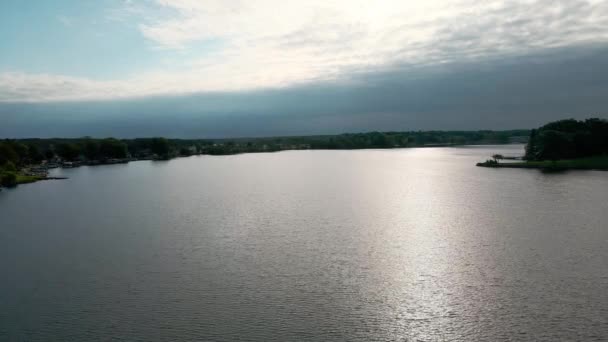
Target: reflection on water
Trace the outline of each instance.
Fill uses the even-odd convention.
[[[608,251],[605,247],[608,240],[608,173],[590,171],[546,174],[533,170],[476,168],[475,163],[495,153],[515,155],[524,151],[518,146],[348,151],[299,151],[218,157],[200,156],[160,163],[146,162],[56,171],[70,180],[33,184],[0,193],[0,270],[5,280],[0,285],[0,340],[106,340],[114,336],[129,340],[276,340],[363,340],[600,340],[608,337]]]

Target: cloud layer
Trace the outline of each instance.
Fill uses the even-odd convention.
[[[159,136],[205,138],[339,133],[378,130],[455,130],[530,128],[540,126],[548,121],[565,118],[608,117],[608,46],[578,45],[564,48],[556,48],[532,55],[471,62],[455,62],[413,69],[397,66],[389,70],[360,73],[348,82],[338,81],[308,84],[277,89],[235,92],[221,92],[107,101],[35,103],[17,103],[0,105],[0,137],[77,137],[87,135],[99,137],[111,136],[126,137]]]
[[[423,69],[430,74],[446,65],[519,57],[570,46],[595,45],[608,42],[608,2],[595,0],[542,1],[538,0],[496,1],[444,0],[410,1],[318,0],[297,1],[262,0],[258,1],[220,0],[207,1],[185,0],[158,0],[154,2],[128,2],[112,12],[113,18],[131,23],[150,44],[151,53],[158,49],[177,57],[189,52],[189,59],[177,58],[144,72],[129,74],[121,78],[101,81],[67,75],[30,73],[26,70],[0,71],[0,102],[34,102],[122,98],[230,91],[272,90],[316,84],[367,82],[365,75],[397,70],[426,78],[417,71]],[[214,43],[212,48],[200,49],[210,43]]]

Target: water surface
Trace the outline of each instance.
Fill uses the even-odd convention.
[[[207,340],[212,341],[337,341],[608,340],[608,172],[580,171],[547,174],[534,170],[477,168],[474,164],[497,152],[505,155],[522,154],[523,146],[511,146],[342,151],[296,151],[216,157],[198,156],[162,162],[149,161],[54,171],[70,180],[40,182],[0,192],[0,340],[29,341],[74,341],[119,339],[133,341]]]

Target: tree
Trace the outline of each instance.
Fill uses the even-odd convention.
[[[128,153],[126,144],[116,139],[112,138],[104,139],[99,143],[99,153],[102,158],[117,158],[119,159],[126,158]]]
[[[32,144],[31,144],[29,145],[28,146],[28,157],[31,163],[40,163],[43,159],[44,157],[36,146]]]
[[[0,142],[0,165],[2,165],[8,162],[17,163],[19,162],[19,156],[8,142]]]
[[[63,159],[68,161],[72,161],[76,160],[79,156],[80,154],[80,150],[78,146],[74,144],[62,143],[57,146],[57,154]]]
[[[52,149],[48,148],[50,149],[47,149],[44,153],[44,157],[48,160],[53,159],[55,156],[55,154]]]
[[[391,147],[391,142],[389,138],[385,134],[377,132],[373,132],[370,137],[371,147],[383,148],[390,147]]]
[[[15,172],[2,172],[4,173],[0,173],[0,185],[7,187],[17,186],[17,176]]]
[[[150,144],[150,150],[155,154],[162,157],[168,157],[170,149],[168,140],[164,138],[152,138]]]
[[[600,119],[594,118],[583,121],[579,121],[572,119],[558,121],[549,123],[536,130],[531,130],[529,141],[526,147],[526,160],[550,160],[580,158],[604,154],[608,154],[608,121]]]
[[[537,159],[538,147],[538,138],[537,131],[536,129],[532,129],[528,142],[525,149],[525,159],[530,160],[535,160]]]
[[[12,172],[16,172],[17,170],[17,169],[13,162],[9,161],[7,162],[1,166],[1,169],[5,171]]]
[[[189,156],[191,155],[191,151],[186,147],[182,147],[181,149],[180,147],[179,154],[182,156]]]
[[[541,145],[539,158],[545,160],[556,160],[562,158],[567,158],[571,156],[569,138],[567,134],[563,132],[552,130],[547,130],[542,132],[541,137]]]
[[[97,141],[91,139],[87,139],[84,144],[84,156],[89,160],[96,160],[99,156],[99,145]]]
[[[25,145],[18,142],[12,141],[10,143],[12,148],[18,156],[18,160],[16,164],[24,164],[25,162],[28,158],[28,147]]]

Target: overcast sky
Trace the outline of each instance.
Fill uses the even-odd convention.
[[[281,0],[46,0],[35,1],[1,0],[0,5],[0,137],[103,136],[131,137],[135,136],[210,137],[307,134],[384,130],[530,128],[558,118],[608,117],[608,1],[590,0],[549,1],[439,0],[412,1],[326,0],[287,1]]]

